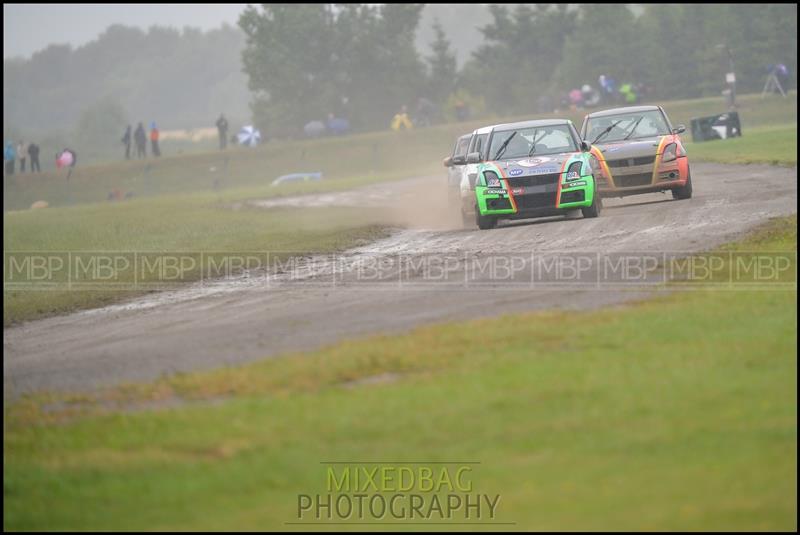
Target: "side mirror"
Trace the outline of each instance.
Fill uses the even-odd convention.
[[[591,144],[587,141],[582,139],[581,144],[581,151],[584,152],[590,152],[591,150]]]
[[[453,158],[451,157],[447,157],[443,159],[443,163],[444,167],[451,167],[453,164]]]
[[[478,152],[473,152],[468,154],[467,153],[466,162],[466,163],[470,164],[479,163],[481,162],[481,154]]]
[[[462,155],[456,155],[451,158],[451,165],[462,165],[466,164],[466,156]]]
[[[672,130],[673,134],[680,134],[686,131],[686,127],[683,125],[678,125],[677,127]]]

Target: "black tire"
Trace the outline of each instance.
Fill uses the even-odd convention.
[[[462,209],[460,211],[462,223],[462,228],[472,228],[475,222],[475,218],[474,215],[465,213]]]
[[[688,174],[686,184],[683,186],[672,189],[672,195],[674,199],[679,200],[684,200],[692,198],[692,190],[691,173],[689,170]]]
[[[581,208],[582,213],[584,218],[595,218],[599,216],[601,212],[602,208],[602,200],[598,191],[596,181],[594,191],[592,204],[590,206]]]
[[[480,215],[479,211],[476,207],[476,221],[479,229],[484,230],[489,230],[495,228],[497,224],[497,218],[490,216],[484,216]]]

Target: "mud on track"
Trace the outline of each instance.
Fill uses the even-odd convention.
[[[601,260],[619,253],[701,252],[733,239],[771,217],[795,214],[797,202],[797,168],[692,164],[694,198],[675,202],[668,193],[604,200],[604,211],[598,219],[552,218],[502,223],[495,231],[462,230],[455,215],[442,210],[444,175],[378,185],[347,192],[249,202],[264,209],[287,209],[329,205],[360,206],[366,203],[381,207],[387,222],[399,228],[388,238],[334,257],[304,257],[280,273],[258,273],[154,294],[119,305],[35,321],[4,330],[4,393],[6,398],[37,390],[84,390],[124,382],[150,380],[166,374],[234,365],[290,351],[312,349],[345,338],[369,334],[402,332],[419,325],[555,307],[582,309],[606,306],[641,298],[659,290],[643,285],[558,285],[551,279],[531,279],[537,261],[561,254],[585,255]],[[501,281],[493,274],[474,269],[481,261],[498,257],[513,258],[521,269]],[[431,259],[445,262],[444,277],[431,277]]]

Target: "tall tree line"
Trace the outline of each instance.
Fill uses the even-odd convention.
[[[549,4],[489,6],[490,21],[474,30],[475,49],[461,69],[455,67],[453,50],[442,30],[441,19],[432,25],[431,53],[423,58],[412,43],[423,5],[344,6],[328,5],[293,6],[268,4],[248,8],[239,21],[248,38],[243,57],[251,89],[257,96],[252,108],[257,123],[279,135],[296,133],[305,121],[322,117],[329,112],[346,113],[358,129],[384,129],[397,108],[424,96],[442,108],[453,91],[483,98],[488,110],[498,114],[525,113],[536,109],[536,99],[543,95],[554,101],[571,89],[588,84],[596,87],[600,75],[612,76],[616,81],[643,84],[651,89],[650,98],[665,99],[719,95],[733,60],[739,92],[758,92],[764,84],[769,64],[785,63],[794,74],[797,64],[797,4],[650,4],[636,9],[624,4],[601,5]]]
[[[124,110],[131,121],[156,121],[158,125],[174,128],[201,126],[203,120],[211,127],[221,112],[244,120],[249,117],[247,79],[241,68],[241,52],[244,46],[244,36],[239,28],[228,26],[206,32],[190,28],[180,29],[153,27],[146,31],[121,25],[112,25],[94,41],[74,49],[68,45],[52,45],[36,53],[29,59],[4,59],[4,131],[10,125],[30,136],[55,131],[71,131],[76,128],[83,114],[114,105]]]
[[[402,104],[412,112],[419,97],[430,99],[442,112],[457,99],[485,103],[486,111],[498,114],[533,113],[540,95],[555,100],[567,90],[586,84],[596,86],[600,74],[651,87],[653,100],[719,95],[732,59],[739,92],[758,92],[764,85],[767,64],[786,63],[794,81],[797,64],[797,4],[667,4],[627,5],[533,4],[529,5],[315,4],[249,6],[240,17],[238,28],[226,27],[208,32],[152,27],[148,32],[115,24],[95,41],[75,49],[65,45],[53,45],[24,60],[4,60],[4,134],[13,138],[55,131],[80,132],[78,137],[116,142],[120,123],[155,120],[161,128],[193,128],[212,124],[221,111],[235,122],[253,119],[267,136],[297,136],[309,120],[323,120],[330,113],[347,118],[355,131],[384,129]],[[420,36],[427,36],[426,47],[420,46]]]

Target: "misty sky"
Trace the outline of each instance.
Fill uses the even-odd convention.
[[[180,27],[189,26],[206,30],[219,27],[226,22],[234,27],[245,4],[168,4],[152,5],[130,4],[4,4],[4,58],[19,56],[27,58],[51,44],[69,44],[74,47],[83,45],[95,39],[111,24],[118,23],[146,29],[153,25]]]

